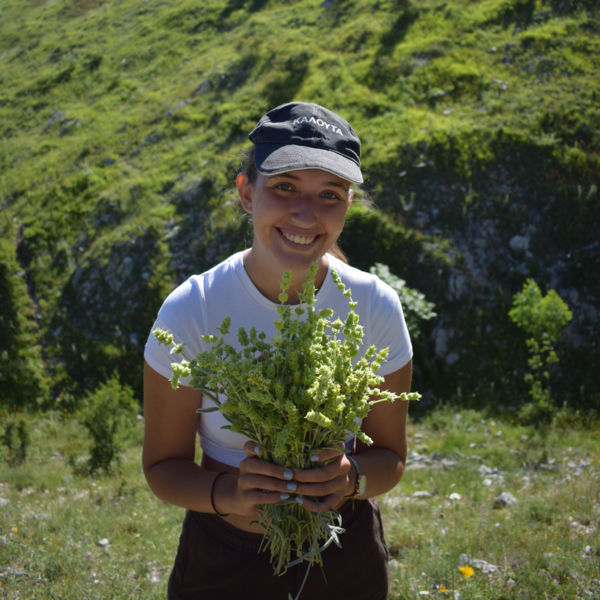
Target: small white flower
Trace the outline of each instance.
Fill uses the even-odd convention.
[[[461,499],[461,495],[457,493],[452,493],[449,497],[450,500],[457,500],[457,501]]]

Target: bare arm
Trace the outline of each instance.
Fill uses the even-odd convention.
[[[370,447],[357,440],[358,446],[356,459],[362,472],[367,475],[367,485],[364,497],[372,497],[386,492],[393,488],[400,480],[403,474],[407,455],[407,444],[406,425],[409,402],[397,400],[393,403],[381,402],[374,406],[367,417],[363,420],[362,429],[374,442]],[[406,365],[397,371],[386,376],[381,389],[391,391],[399,395],[404,392],[410,392],[412,376],[412,360]],[[355,475],[350,483],[354,489]]]
[[[196,429],[198,420],[196,409],[201,406],[202,398],[201,392],[185,386],[173,390],[168,380],[145,363],[144,376],[144,394],[145,432],[142,463],[147,482],[155,495],[168,503],[202,512],[213,512],[210,503],[210,498],[206,491],[210,490],[215,474],[205,471],[194,462]]]
[[[173,390],[169,381],[146,363],[144,373],[145,433],[142,464],[146,480],[155,495],[166,502],[199,512],[214,513],[210,498],[211,488],[217,474],[194,463],[196,430],[198,421],[197,408],[201,407],[202,397],[201,392],[185,386]],[[215,503],[220,512],[250,516],[255,514],[257,504],[278,503],[281,499],[281,493],[286,492],[289,478],[284,475],[287,469],[253,457],[248,457],[240,463],[240,468],[223,468],[232,474],[220,480],[215,493]],[[254,444],[248,441],[246,450],[249,455]],[[269,493],[262,490],[274,490]]]

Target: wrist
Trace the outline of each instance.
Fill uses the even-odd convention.
[[[237,477],[226,473],[218,476],[213,481],[211,492],[211,504],[214,512],[220,516],[228,516],[235,511],[233,499],[237,485]]]
[[[348,459],[354,468],[355,474],[353,487],[350,493],[347,497],[353,498],[358,497],[362,498],[365,496],[367,479],[366,480],[366,476],[362,472],[360,466],[354,457],[347,456]]]
[[[353,462],[349,460],[350,464],[350,468],[348,472],[348,482],[344,491],[344,497],[348,497],[352,496],[354,492],[356,487],[356,483],[358,476],[355,466]]]

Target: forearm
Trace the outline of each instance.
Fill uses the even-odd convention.
[[[367,483],[365,493],[361,498],[365,499],[382,494],[394,488],[400,480],[404,471],[404,461],[393,451],[386,448],[371,447],[366,449],[352,457],[356,460],[362,473],[366,476]],[[347,486],[345,495],[348,496],[354,493],[357,475],[353,466],[349,475],[349,482]]]
[[[162,461],[145,469],[146,479],[153,493],[160,499],[170,504],[199,512],[214,513],[210,496],[212,485],[217,473],[204,469],[192,461],[184,458],[175,458]],[[222,481],[220,480],[218,485],[220,489]],[[220,508],[220,512],[226,512]]]

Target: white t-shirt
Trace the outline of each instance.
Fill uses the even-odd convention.
[[[243,252],[239,252],[205,273],[192,276],[169,295],[160,310],[152,330],[159,328],[169,330],[176,343],[186,342],[185,353],[190,359],[211,347],[200,339],[202,334],[220,335],[217,329],[227,315],[231,317],[230,333],[225,341],[240,351],[236,333],[240,325],[248,330],[253,325],[259,333],[264,332],[269,339],[277,333],[273,322],[278,318],[277,305],[263,296],[251,281],[243,265]],[[378,351],[389,346],[388,359],[377,372],[383,376],[396,371],[407,364],[412,356],[412,347],[398,296],[394,290],[375,276],[356,269],[328,254],[329,269],[334,268],[345,285],[351,289],[353,301],[358,303],[356,311],[359,316],[359,324],[364,327],[363,342],[356,360],[373,344]],[[228,423],[219,411],[200,415],[198,430],[201,447],[209,456],[226,464],[237,467],[246,456],[243,447],[248,437],[220,428]],[[315,308],[329,307],[334,310],[332,321],[339,317],[344,322],[349,312],[348,300],[338,289],[329,272],[316,296]],[[168,347],[159,345],[151,333],[145,348],[145,359],[154,370],[168,378],[172,377],[171,362],[180,360],[179,355],[171,355]],[[215,406],[211,400],[203,395],[202,408]],[[180,379],[180,384],[189,385],[189,379]]]

